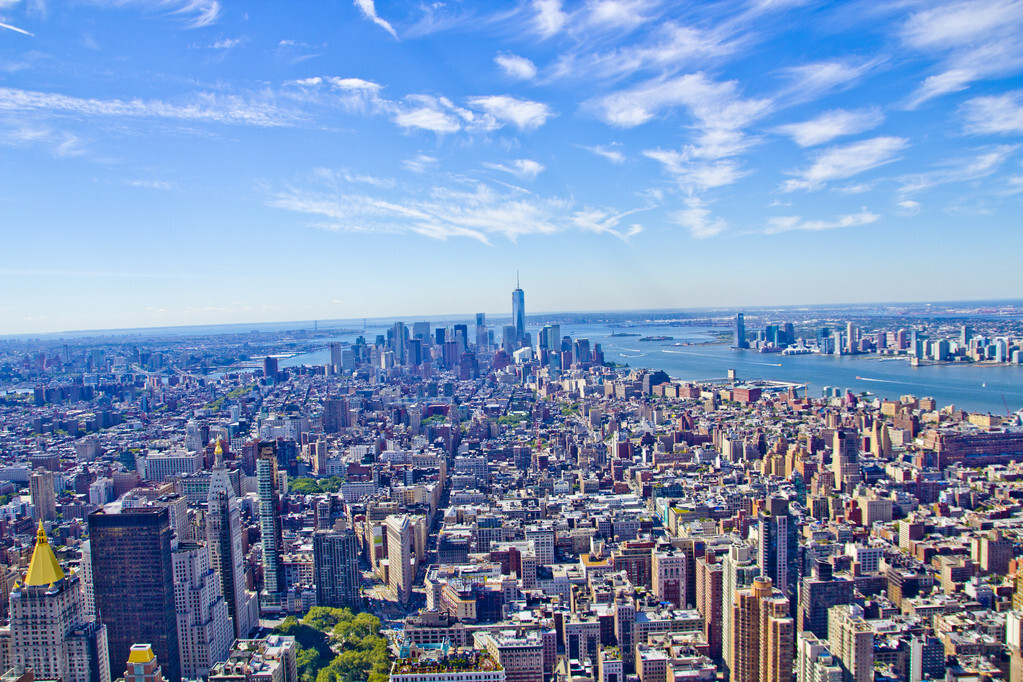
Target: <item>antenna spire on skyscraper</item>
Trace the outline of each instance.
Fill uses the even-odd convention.
[[[520,285],[519,276],[519,272],[517,269],[516,274],[516,287],[517,289],[521,288]]]

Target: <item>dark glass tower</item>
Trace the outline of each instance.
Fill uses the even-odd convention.
[[[526,332],[524,300],[524,291],[519,287],[517,281],[517,287],[512,293],[512,319],[516,334],[516,340],[521,344],[525,339]]]
[[[168,682],[180,682],[180,669],[171,545],[172,532],[167,507],[126,508],[114,513],[101,509],[88,516],[94,590],[97,619],[107,627],[111,677],[123,675],[132,644],[142,642],[151,644]]]
[[[313,540],[314,578],[316,586],[318,605],[336,608],[350,607],[354,610],[361,610],[362,602],[360,589],[362,577],[359,568],[359,543],[355,533],[349,530],[339,532],[331,531],[316,531]]]

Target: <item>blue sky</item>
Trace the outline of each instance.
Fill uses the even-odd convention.
[[[517,269],[527,294],[527,311],[1003,298],[1023,296],[1019,267],[1023,162],[1023,0],[814,2],[795,0],[695,3],[630,0],[478,2],[151,0],[0,0],[0,333],[301,319],[507,312]]]

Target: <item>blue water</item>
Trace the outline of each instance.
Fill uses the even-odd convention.
[[[736,369],[739,379],[762,379],[808,384],[809,396],[820,397],[825,386],[892,399],[908,394],[935,398],[940,406],[952,404],[961,409],[1002,414],[1023,408],[1023,366],[1009,365],[948,364],[911,367],[908,360],[872,355],[847,356],[817,355],[789,356],[733,350],[726,345],[680,345],[685,343],[702,344],[712,340],[720,328],[655,326],[613,327],[599,324],[561,325],[561,335],[589,339],[591,344],[600,343],[606,360],[641,368],[663,370],[674,378],[691,381],[725,378],[728,369]],[[329,362],[329,352],[324,348],[280,360],[281,367],[320,364]],[[377,334],[386,334],[386,327],[368,329],[362,333],[371,344]],[[640,342],[642,336],[672,336],[673,340]],[[612,332],[637,333],[636,337],[611,337]],[[339,337],[340,341],[354,341],[358,333]],[[539,328],[531,328],[534,340]]]

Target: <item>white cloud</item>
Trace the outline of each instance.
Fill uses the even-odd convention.
[[[689,153],[670,150],[653,149],[642,152],[645,156],[661,163],[667,173],[675,179],[684,193],[691,196],[703,191],[732,184],[748,174],[735,161],[726,159],[711,162],[694,160]]]
[[[930,9],[913,14],[902,30],[904,40],[912,46],[923,49],[973,44],[978,39],[983,39],[1000,30],[1007,25],[1014,25],[1023,21],[1023,4],[1017,0],[968,0],[964,2],[939,3]]]
[[[520,178],[531,180],[536,178],[539,174],[545,170],[545,166],[537,161],[526,159],[518,159],[511,162],[510,165],[494,163],[483,163],[482,165],[488,168],[512,174]]]
[[[424,173],[430,168],[435,166],[438,162],[438,158],[423,154],[417,154],[414,158],[403,160],[402,165],[409,170],[415,173],[420,174]]]
[[[828,142],[837,137],[860,133],[878,126],[885,119],[878,108],[851,111],[838,109],[828,111],[813,119],[803,122],[778,126],[777,131],[789,136],[801,147],[814,146]]]
[[[210,45],[210,49],[226,50],[231,49],[240,45],[245,41],[240,38],[234,38],[232,39],[221,39],[216,41]]]
[[[606,27],[624,30],[631,30],[648,21],[651,16],[643,11],[648,9],[651,3],[640,0],[591,0],[585,7],[586,14],[585,19],[586,24],[593,26]]]
[[[393,118],[396,124],[404,128],[418,128],[432,131],[440,134],[445,133],[452,133],[461,130],[462,125],[458,118],[449,113],[436,108],[428,107],[422,107],[399,112]]]
[[[568,19],[568,15],[562,10],[562,5],[561,0],[533,0],[532,6],[536,13],[535,18],[535,24],[538,31],[542,37],[546,38],[552,36],[560,31]]]
[[[966,131],[973,134],[1016,134],[1023,133],[1023,90],[1017,90],[1000,95],[980,97],[969,100],[962,105],[960,112],[964,117]]]
[[[345,78],[333,77],[328,79],[333,86],[341,90],[352,91],[367,91],[375,94],[381,90],[382,86],[373,82],[357,78]]]
[[[911,200],[904,200],[896,203],[900,210],[900,214],[904,216],[912,216],[918,214],[921,209],[921,205],[919,202]]]
[[[355,7],[356,5],[365,17],[388,32],[397,40],[398,36],[390,23],[378,16],[375,6],[374,0],[354,0]]]
[[[128,185],[139,188],[163,190],[167,191],[176,189],[177,187],[174,183],[166,181],[152,180],[145,180],[137,179],[128,181]]]
[[[670,214],[669,219],[689,230],[692,237],[699,239],[703,239],[715,236],[726,230],[728,226],[724,219],[712,216],[710,211],[702,200],[694,197],[685,200],[686,208]]]
[[[250,97],[209,93],[198,93],[188,104],[176,104],[159,100],[112,100],[88,99],[57,94],[0,87],[0,110],[15,111],[35,111],[59,114],[66,113],[88,116],[100,116],[137,118],[146,117],[272,127],[288,125],[294,122],[295,116],[278,108],[271,99],[262,95]]]
[[[621,146],[617,143],[605,146],[599,145],[591,147],[583,146],[582,148],[600,156],[615,164],[622,164],[625,160],[624,154],[615,147]]]
[[[1018,149],[1019,145],[1001,145],[978,149],[976,156],[969,158],[961,158],[950,161],[942,168],[930,172],[907,175],[900,178],[901,185],[899,191],[904,194],[921,191],[940,185],[972,181],[987,177],[999,169],[1004,162]]]
[[[813,163],[810,167],[795,173],[796,178],[788,180],[782,186],[783,191],[808,190],[818,190],[830,181],[847,178],[897,160],[900,154],[908,145],[907,139],[896,137],[877,137],[842,146],[832,147],[816,155]]]
[[[537,71],[536,66],[527,58],[508,53],[502,53],[495,57],[496,64],[510,77],[522,80],[531,80],[536,77]]]
[[[495,129],[507,124],[512,124],[521,130],[530,131],[544,124],[553,114],[549,106],[543,103],[520,99],[505,95],[496,95],[492,96],[476,97],[468,99],[469,105],[485,112],[487,118],[483,123],[484,129]]]
[[[871,212],[864,208],[860,212],[855,214],[841,215],[830,221],[820,220],[806,220],[798,216],[785,216],[775,217],[768,220],[768,226],[765,230],[765,234],[777,234],[796,230],[811,231],[822,231],[841,228],[867,225],[876,222],[881,216]]]

